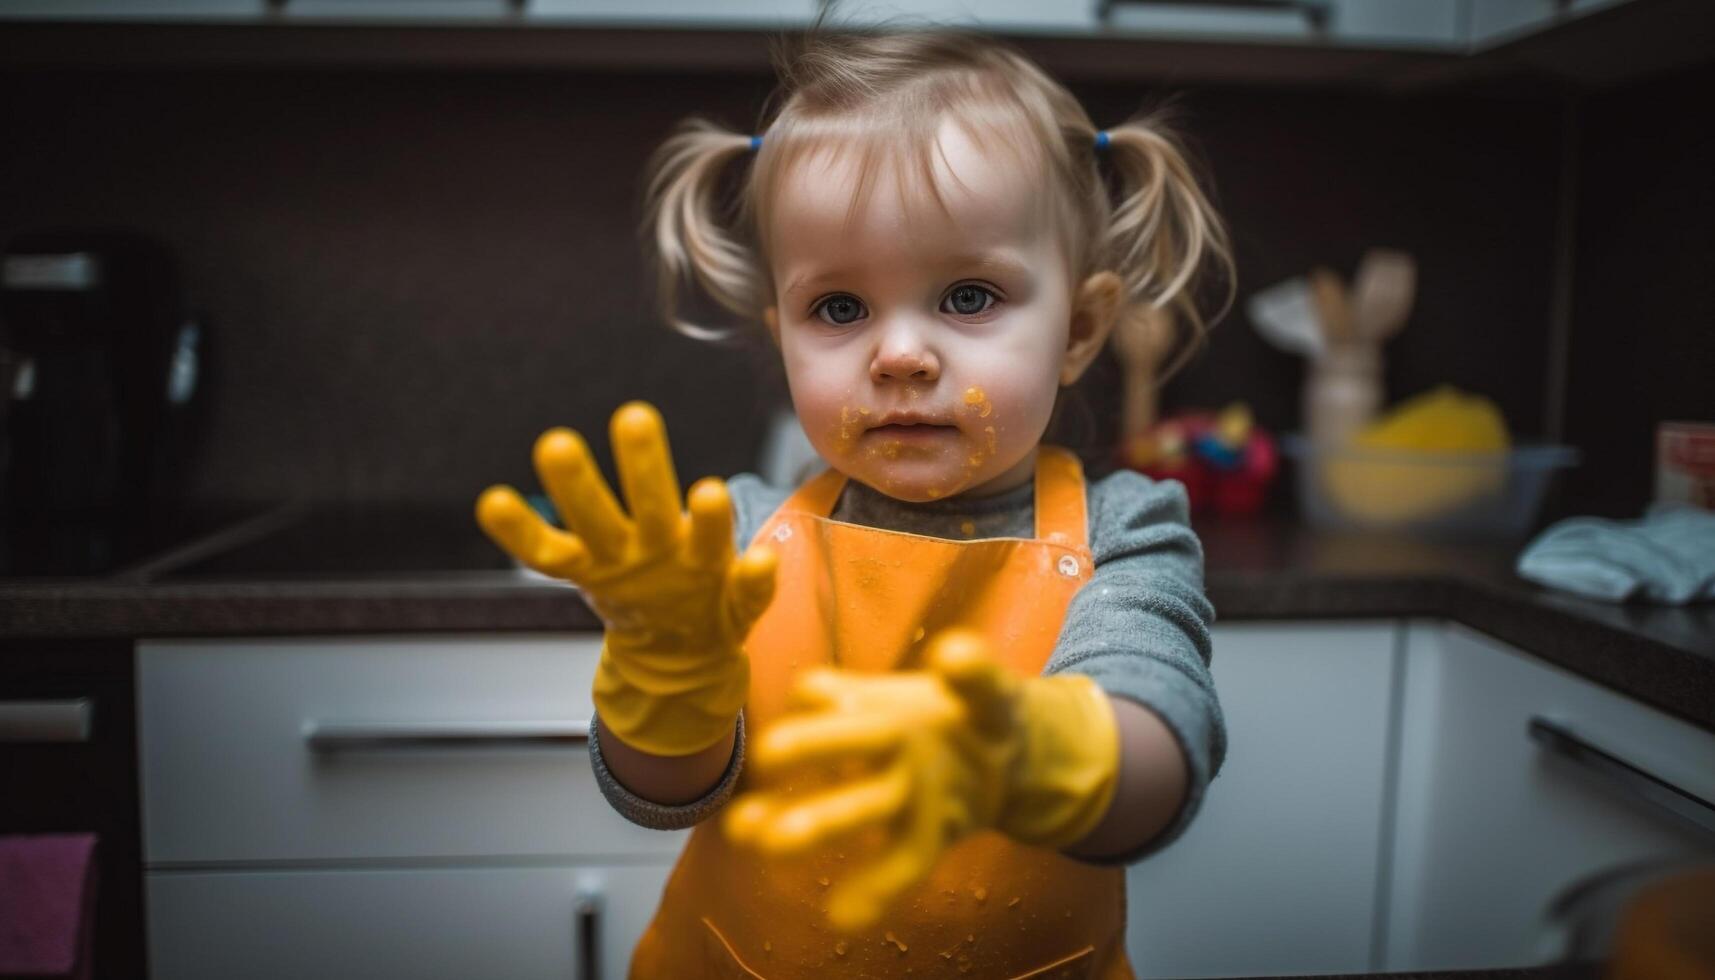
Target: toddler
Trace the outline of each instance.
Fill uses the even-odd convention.
[[[555,428],[538,439],[533,461],[567,529],[543,523],[509,487],[489,488],[477,503],[479,523],[525,564],[575,583],[606,625],[589,751],[602,791],[624,817],[651,828],[694,828],[631,964],[632,977],[1023,976],[1126,977],[1124,866],[1164,847],[1186,828],[1225,755],[1225,729],[1209,670],[1211,610],[1182,486],[1123,472],[1086,482],[1077,456],[1041,442],[1062,389],[1079,379],[1118,323],[1169,308],[1194,340],[1204,328],[1194,300],[1204,271],[1231,274],[1226,235],[1172,135],[1147,118],[1099,131],[1065,88],[1005,44],[961,33],[813,34],[784,63],[772,114],[756,136],[689,120],[660,148],[649,171],[649,221],[669,321],[694,337],[721,333],[683,320],[676,295],[690,281],[744,321],[765,328],[783,360],[796,415],[828,469],[787,491],[748,475],[698,481],[682,499],[659,414],[638,402],[616,412],[611,434],[625,506],[608,488],[578,433]]]

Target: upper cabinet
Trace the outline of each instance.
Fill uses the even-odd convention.
[[[1003,31],[1113,35],[1191,41],[1226,41],[1352,45],[1404,45],[1435,49],[1457,48],[1461,42],[1461,12],[1466,0],[1265,0],[1239,3],[1159,2],[1152,0],[1095,0],[1089,3],[1045,3],[1038,0],[886,0],[879,2],[842,4],[846,19],[862,22],[897,17],[927,19],[940,23],[965,24]]]
[[[767,72],[774,37],[818,22],[862,28],[929,24],[977,28],[1009,37],[1047,69],[1070,80],[1170,78],[1176,83],[1312,83],[1400,89],[1436,87],[1492,77],[1535,75],[1578,84],[1606,84],[1708,55],[1689,41],[1715,28],[1715,5],[1699,0],[997,0],[559,0],[0,0],[0,59],[11,67],[222,66],[422,66]]]
[[[1463,53],[1534,32],[1623,0],[1150,0],[843,0],[833,5],[835,22],[864,26],[892,23],[932,23],[981,27],[1007,33],[1367,47],[1399,47]],[[354,22],[552,26],[781,29],[807,25],[819,15],[828,0],[0,0],[0,19],[187,22],[333,23]]]
[[[1468,0],[1467,41],[1473,49],[1480,49],[1526,36],[1553,26],[1560,22],[1620,3],[1626,0]]]

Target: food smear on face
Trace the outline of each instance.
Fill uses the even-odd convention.
[[[972,385],[964,392],[964,403],[980,418],[988,418],[992,412],[992,405],[988,400],[985,393],[981,387]]]
[[[841,452],[847,452],[855,442],[863,427],[861,415],[850,407],[842,405],[840,411],[840,420],[836,440],[838,446]]]

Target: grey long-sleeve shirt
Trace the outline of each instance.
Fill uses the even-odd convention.
[[[1132,852],[1100,863],[1132,863],[1168,845],[1181,834],[1198,811],[1208,785],[1220,769],[1226,753],[1225,723],[1209,669],[1211,650],[1209,630],[1215,612],[1203,593],[1203,549],[1188,525],[1187,496],[1178,482],[1156,482],[1128,470],[1087,482],[1089,541],[1095,565],[1092,577],[1074,596],[1044,673],[1075,672],[1090,676],[1111,696],[1127,698],[1159,714],[1177,738],[1189,771],[1187,798],[1167,828]],[[991,498],[913,503],[895,500],[855,480],[848,482],[831,516],[845,522],[954,539],[1034,536],[1034,481]],[[640,825],[658,829],[685,829],[715,814],[732,794],[744,759],[745,724],[740,714],[733,758],[719,783],[703,799],[668,807],[638,797],[617,781],[605,764],[593,725],[589,746],[592,765],[603,794],[621,815]],[[747,473],[727,481],[734,504],[737,546],[742,549],[790,493]]]

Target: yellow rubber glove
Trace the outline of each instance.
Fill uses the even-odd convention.
[[[632,401],[614,412],[610,426],[617,467],[630,514],[622,512],[579,434],[557,427],[539,437],[533,453],[538,477],[570,531],[561,531],[544,522],[511,487],[493,486],[479,496],[477,521],[499,546],[529,567],[574,583],[607,627],[593,687],[594,700],[603,727],[638,749],[664,756],[689,755],[715,744],[729,732],[748,693],[749,667],[741,642],[773,596],[776,562],[773,552],[759,546],[734,559],[732,504],[723,480],[708,477],[690,488],[688,516],[684,511],[662,419],[652,405]]]
[[[984,639],[969,631],[947,631],[932,641],[928,670],[870,674],[824,668],[806,671],[793,690],[794,713],[759,735],[750,761],[759,779],[803,765],[822,773],[845,773],[858,761],[863,774],[808,795],[749,792],[732,803],[723,817],[728,838],[778,857],[795,854],[855,832],[880,827],[886,842],[882,858],[838,885],[830,895],[829,918],[835,927],[854,931],[876,922],[891,899],[926,876],[946,848],[970,831],[991,827],[1025,843],[1058,849],[1084,838],[1104,817],[1116,787],[1119,759],[1119,731],[1106,695],[1089,677],[1070,674],[1019,679],[989,657]]]

